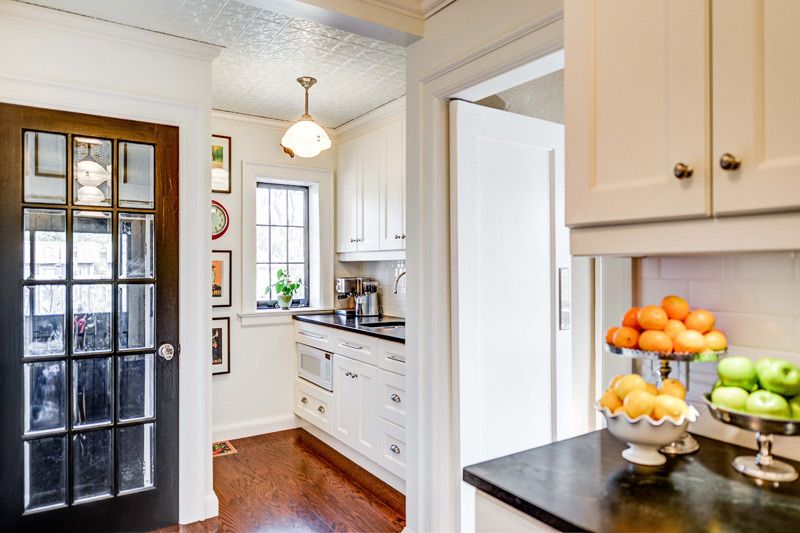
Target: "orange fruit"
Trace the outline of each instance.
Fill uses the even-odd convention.
[[[657,352],[665,354],[671,353],[673,348],[673,343],[669,336],[662,331],[652,330],[645,330],[639,337],[638,344],[640,349],[647,351]]]
[[[649,383],[646,383],[646,390],[655,396],[656,396],[660,393],[659,392],[656,386],[652,383],[647,382]]]
[[[685,319],[685,324],[688,329],[698,331],[701,333],[705,333],[711,330],[715,324],[715,317],[713,313],[704,309],[699,309],[691,312],[689,314]]]
[[[673,295],[669,295],[663,298],[661,305],[664,309],[670,319],[680,320],[684,320],[690,311],[689,303],[682,297]]]
[[[674,379],[665,379],[662,383],[660,391],[659,390],[660,394],[673,396],[682,400],[686,398],[686,389],[684,385],[678,380]]]
[[[688,411],[688,406],[683,400],[669,395],[662,394],[655,398],[651,417],[652,416],[655,420],[660,420],[665,417],[669,417],[677,421],[683,415]]]
[[[634,390],[627,395],[623,402],[623,410],[629,417],[634,418],[644,415],[647,416],[653,412],[656,396],[644,390]]]
[[[645,306],[640,309],[637,315],[637,320],[640,327],[646,330],[663,330],[668,321],[668,317],[666,311],[660,307],[656,306]]]
[[[605,337],[605,341],[609,344],[613,344],[613,336],[616,331],[619,327],[612,327],[607,330]]]
[[[687,329],[685,325],[681,320],[675,319],[669,319],[667,324],[664,328],[664,332],[673,340],[677,334]]]
[[[707,348],[707,342],[702,333],[690,329],[677,334],[673,342],[673,348],[676,353],[699,353],[705,351]]]
[[[707,342],[709,349],[716,351],[724,351],[727,347],[727,340],[725,336],[720,330],[713,329],[704,335]]]
[[[635,329],[637,330],[641,329],[637,317],[640,307],[631,307],[624,315],[622,321],[622,326]]]
[[[616,393],[613,389],[608,389],[603,395],[599,401],[599,405],[602,407],[607,408],[613,413],[618,407],[622,406],[622,402]]]
[[[623,348],[636,348],[638,340],[639,334],[637,330],[633,328],[623,326],[616,330],[613,336],[613,344],[618,347]]]
[[[646,381],[639,374],[630,374],[622,377],[615,385],[614,389],[619,398],[623,401],[632,391],[639,390],[646,390]]]

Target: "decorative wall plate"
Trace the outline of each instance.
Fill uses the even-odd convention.
[[[223,205],[216,200],[212,200],[211,212],[212,234],[212,239],[217,239],[224,235],[229,226],[229,214]]]

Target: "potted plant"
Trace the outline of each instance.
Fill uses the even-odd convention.
[[[303,284],[301,278],[294,279],[287,270],[279,269],[277,272],[277,281],[266,290],[274,289],[277,301],[280,308],[285,310],[289,309],[295,294]]]

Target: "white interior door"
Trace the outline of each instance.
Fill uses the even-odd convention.
[[[556,346],[555,279],[556,273],[554,225],[555,183],[563,183],[564,159],[564,126],[460,101],[450,102],[451,154],[451,214],[454,381],[457,446],[459,473],[464,466],[548,443],[554,439],[554,351]],[[474,531],[474,492],[470,486],[462,482],[460,531]]]

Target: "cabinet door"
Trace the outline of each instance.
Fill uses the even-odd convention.
[[[567,51],[565,78],[566,158],[566,219],[569,226],[589,226],[623,222],[700,217],[711,214],[708,195],[709,105],[709,2],[691,0],[565,0],[565,47]],[[679,163],[693,167],[692,177],[677,178],[674,171]]]
[[[382,155],[380,134],[374,133],[359,139],[359,160],[360,164],[361,192],[358,251],[377,251],[380,247],[380,187],[382,176]]]
[[[384,148],[383,177],[381,185],[380,250],[396,250],[405,249],[405,158],[404,123],[400,116],[397,121],[386,126],[381,130]]]
[[[333,433],[336,438],[353,447],[358,424],[358,390],[353,375],[357,373],[355,366],[356,362],[338,355],[334,355],[334,363],[333,367],[334,373],[334,403],[335,416],[333,416]]]
[[[358,221],[359,209],[359,179],[358,144],[354,141],[342,144],[339,148],[339,153],[337,183],[337,252],[351,252],[357,250],[357,239],[359,235]]]
[[[719,215],[800,208],[800,87],[800,3],[796,0],[716,0],[713,4],[713,122],[714,211]],[[723,154],[729,154],[740,161],[739,169],[723,169]]]
[[[357,417],[355,432],[351,446],[363,454],[374,459],[376,458],[376,447],[378,435],[378,426],[379,394],[377,368],[364,363],[353,361],[356,370],[355,375],[352,379],[355,385],[355,405],[353,411]]]

